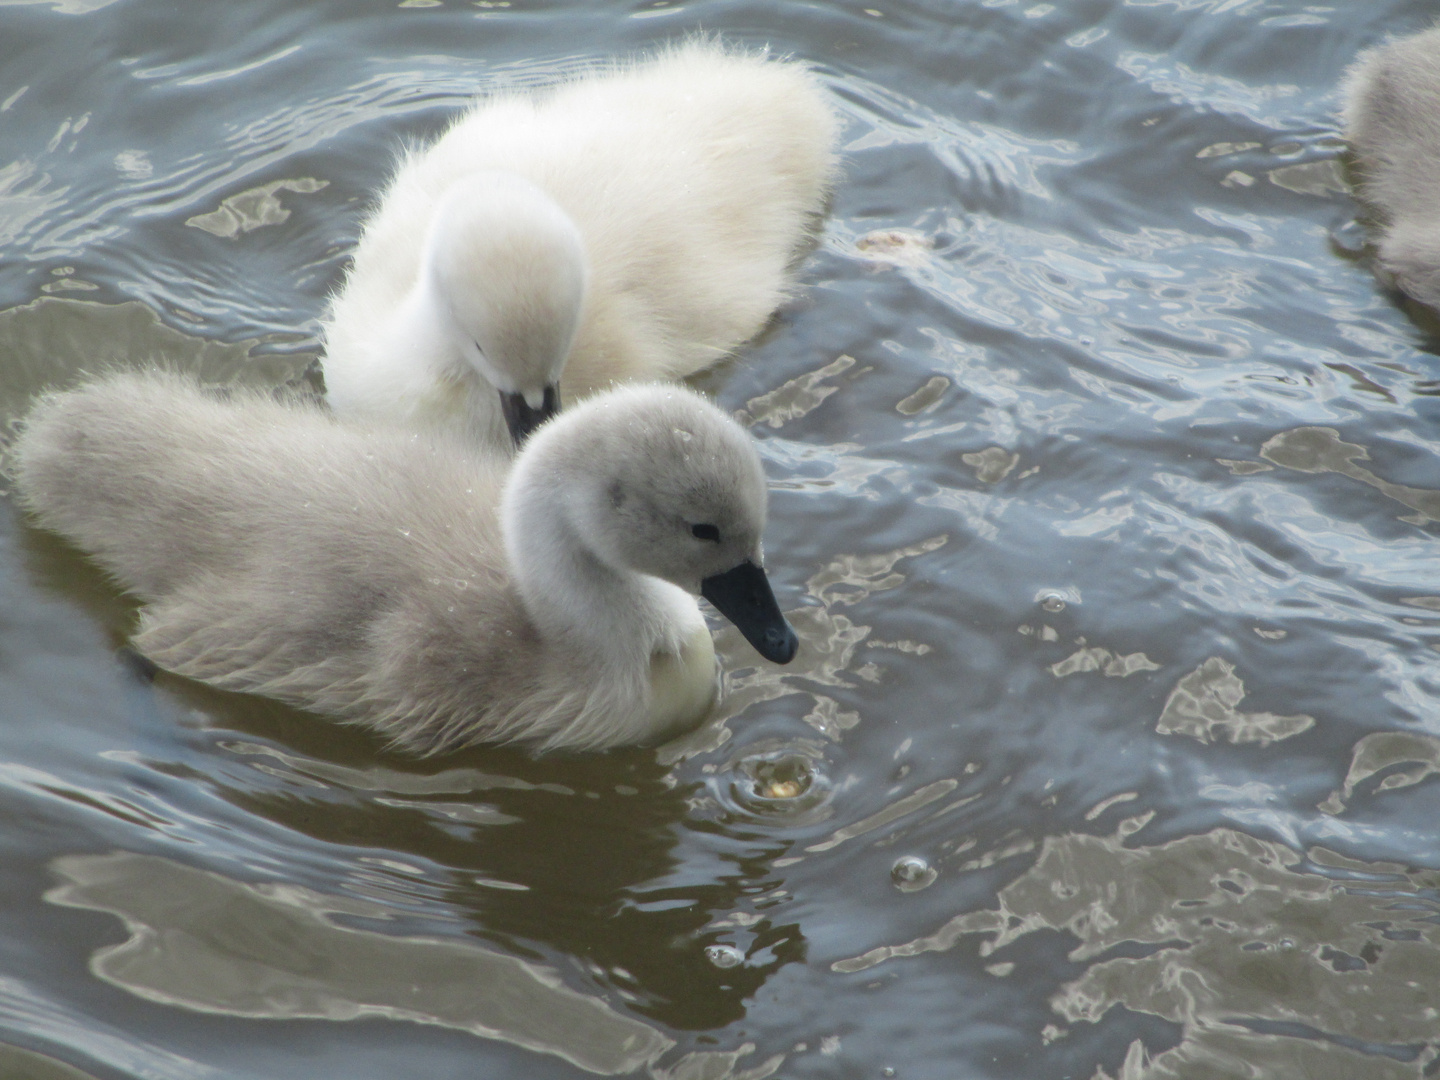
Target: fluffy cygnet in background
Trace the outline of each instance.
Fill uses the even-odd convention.
[[[431,145],[407,154],[360,237],[351,269],[325,320],[324,378],[331,407],[342,417],[385,417],[414,427],[437,426],[506,451],[560,406],[624,381],[679,379],[722,358],[758,332],[794,286],[792,268],[821,211],[836,169],[837,124],[820,83],[804,65],[694,40],[646,59],[599,68],[544,90],[487,95]]]

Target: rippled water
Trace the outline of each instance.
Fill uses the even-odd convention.
[[[1369,274],[1334,119],[1338,76],[1365,44],[1428,24],[1434,4],[1388,0],[1326,5],[1239,0],[672,3],[486,2],[164,4],[155,0],[5,0],[0,18],[0,417],[86,368],[161,360],[219,380],[305,380],[319,314],[396,147],[437,130],[472,92],[704,28],[801,54],[820,66],[845,116],[845,175],[800,297],[750,351],[704,383],[754,427],[774,485],[767,555],[803,645],[790,669],[760,668],[735,634],[721,631],[728,698],[710,725],[659,750],[542,759],[485,750],[419,763],[302,713],[165,678],[148,685],[117,652],[134,612],[76,553],[0,512],[0,1074],[40,1077],[566,1077],[631,1073],[672,1080],[832,1077],[1419,1077],[1440,1069],[1440,487],[1435,316],[1379,289]]]

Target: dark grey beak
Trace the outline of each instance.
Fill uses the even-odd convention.
[[[508,428],[516,447],[522,445],[527,437],[544,422],[559,412],[561,407],[558,386],[552,384],[546,386],[542,403],[538,409],[531,408],[522,394],[501,392],[502,407]]]
[[[763,569],[748,560],[728,571],[705,578],[701,583],[701,595],[736,626],[753,647],[766,659],[779,664],[786,664],[793,659],[798,648],[798,638],[781,613]]]

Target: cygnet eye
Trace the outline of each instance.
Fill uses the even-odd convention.
[[[693,525],[691,529],[692,534],[698,539],[712,541],[718,543],[720,542],[720,534],[718,528],[712,524],[703,523]]]

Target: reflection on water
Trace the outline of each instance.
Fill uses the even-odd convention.
[[[1308,715],[1278,716],[1267,712],[1245,713],[1236,708],[1245,696],[1243,683],[1234,673],[1233,665],[1218,657],[1210,657],[1197,669],[1181,679],[1169,696],[1155,729],[1162,734],[1184,734],[1205,744],[1222,738],[1231,743],[1257,743],[1264,746],[1298,735],[1314,726],[1315,718]]]
[[[1081,647],[1063,660],[1051,665],[1049,669],[1054,676],[1059,678],[1083,672],[1100,671],[1106,677],[1124,678],[1140,672],[1158,670],[1160,666],[1151,660],[1142,651],[1120,656],[1102,646]],[[1033,633],[1034,629],[1028,625],[1020,627],[1022,632]],[[1041,628],[1042,637],[1047,630],[1054,636],[1054,629],[1047,626]]]
[[[250,344],[230,345],[185,334],[168,327],[154,310],[139,302],[108,304],[62,297],[46,297],[0,312],[0,354],[5,357],[4,379],[0,383],[0,436],[9,432],[37,395],[73,385],[84,375],[112,369],[159,364],[190,372],[211,386],[246,385],[267,387],[298,384],[305,376],[309,358],[253,355]]]
[[[65,884],[46,895],[52,903],[113,913],[124,920],[130,939],[95,953],[90,966],[98,977],[156,1002],[236,1016],[346,1020],[372,1015],[452,1027],[563,1057],[587,1071],[606,1075],[627,1074],[653,1060],[672,1043],[655,1029],[619,1015],[599,1001],[565,988],[552,972],[500,952],[438,940],[393,937],[336,924],[334,916],[383,921],[391,918],[386,906],[321,895],[299,887],[250,886],[154,857],[118,853],[58,859],[53,868]]]
[[[290,216],[290,210],[285,207],[277,193],[283,191],[307,194],[321,190],[328,185],[327,181],[307,177],[279,180],[227,197],[217,210],[188,218],[184,224],[203,230],[216,236],[233,239],[242,234],[261,227],[283,224]]]
[[[22,1080],[95,1080],[92,1076],[47,1056],[0,1043],[0,1068],[6,1076]]]
[[[1369,485],[1418,512],[1401,519],[1419,524],[1440,520],[1440,490],[1408,487],[1386,481],[1355,462],[1367,460],[1370,454],[1363,446],[1341,440],[1337,431],[1330,428],[1301,428],[1277,434],[1261,448],[1261,455],[1276,464],[1303,472],[1314,473],[1336,472]]]
[[[1385,731],[1367,735],[1354,745],[1350,764],[1340,790],[1334,792],[1317,808],[1328,814],[1341,814],[1353,796],[1357,785],[1397,765],[1407,765],[1411,767],[1389,773],[1373,787],[1375,793],[1406,787],[1419,783],[1431,775],[1440,774],[1440,738],[1422,733]]]
[[[1304,857],[1284,846],[1225,829],[1151,846],[1127,846],[1126,841],[1148,818],[1127,819],[1112,837],[1073,834],[1047,838],[1033,866],[998,893],[999,907],[961,914],[924,937],[834,962],[833,971],[853,974],[924,953],[954,949],[968,935],[989,935],[979,946],[980,957],[1008,956],[1011,945],[1038,931],[1062,931],[1077,942],[1067,959],[1088,965],[1082,975],[1060,987],[1050,1004],[1067,1026],[1047,1025],[1046,1043],[1070,1036],[1078,1023],[1096,1024],[1116,1005],[1162,1018],[1181,1027],[1180,1044],[1151,1056],[1137,1040],[1118,1075],[1126,1080],[1211,1076],[1416,1077],[1440,1054],[1435,993],[1440,986],[1440,896],[1435,872],[1411,873],[1392,863],[1366,864],[1317,847]],[[1009,977],[1016,965],[1002,961],[986,967],[996,977]]]
[[[673,854],[675,826],[687,813],[686,793],[637,755],[576,762],[558,772],[567,782],[537,779],[558,773],[514,755],[475,754],[511,772],[466,767],[423,773],[387,767],[352,768],[246,741],[227,740],[219,745],[242,761],[249,773],[230,772],[224,796],[250,811],[316,841],[343,847],[361,836],[377,854],[362,855],[336,883],[346,896],[383,904],[391,927],[475,934],[525,954],[583,957],[584,981],[616,996],[640,1013],[682,1028],[710,1023],[714,1016],[742,1012],[741,1003],[778,965],[803,957],[803,940],[795,925],[761,915],[749,921],[745,966],[721,976],[708,964],[705,949],[719,938],[713,922],[767,889],[757,868],[713,881],[682,873]]]
[[[843,355],[817,370],[785,382],[774,390],[749,400],[744,409],[736,413],[736,419],[745,424],[764,424],[772,428],[778,428],[788,421],[806,416],[840,388],[826,381],[854,367],[855,361],[853,357]]]
[[[702,26],[816,61],[844,119],[845,173],[800,292],[750,350],[698,381],[757,436],[773,488],[766,562],[802,645],[789,667],[762,665],[731,627],[716,625],[726,696],[706,725],[662,748],[539,759],[497,748],[414,762],[359,733],[280,706],[141,672],[117,658],[135,611],[80,555],[0,508],[0,1073],[26,1076],[387,1080],[414,1075],[536,1080],[623,1072],[657,1079],[1419,1077],[1440,1070],[1434,925],[1440,916],[1440,510],[1436,317],[1373,281],[1337,135],[1335,82],[1358,49],[1433,19],[1430,1],[1044,4],[1007,0],[879,4],[415,1],[300,5],[248,0],[187,20],[156,0],[0,4],[0,424],[8,430],[35,395],[101,368],[166,363],[212,382],[314,390],[318,318],[397,148],[438,131],[473,92],[512,78],[528,82]]]

